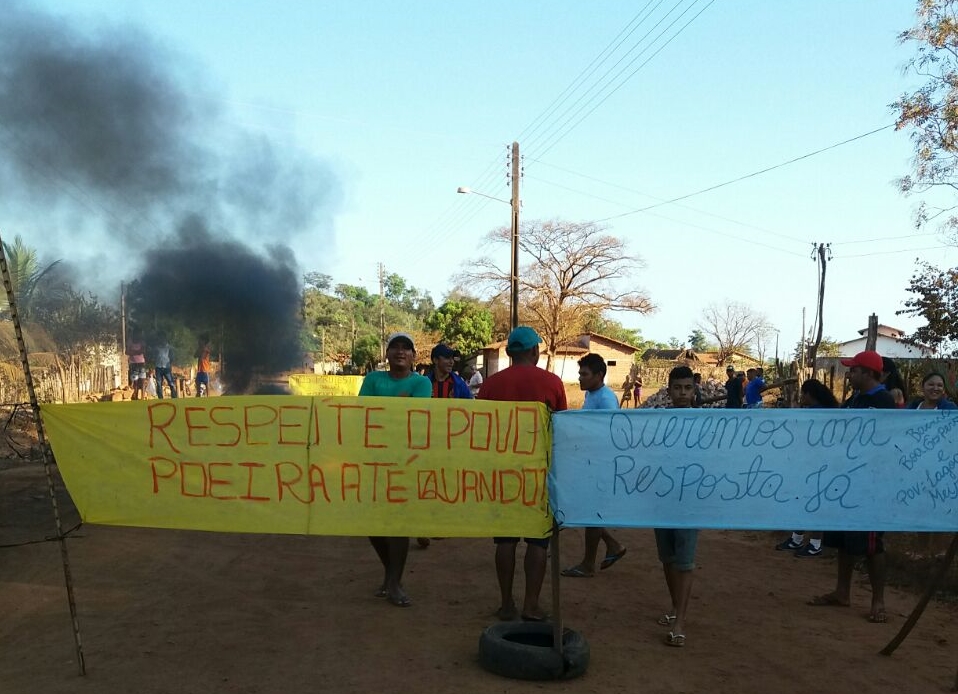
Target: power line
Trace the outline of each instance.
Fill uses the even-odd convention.
[[[810,243],[807,239],[801,239],[760,226],[734,219],[692,206],[675,203],[676,207],[758,231],[802,244]],[[669,201],[632,188],[547,162],[540,159],[532,159],[536,164],[561,171],[584,179],[663,202]],[[937,230],[933,232],[922,232],[903,235],[867,238],[844,241],[831,242],[831,247],[838,246],[889,241],[941,235]],[[605,202],[622,206],[629,206],[623,202],[606,198],[534,176],[528,175],[531,180],[557,187]]]
[[[840,257],[846,259],[855,258],[868,257],[880,255],[885,255],[935,250],[946,248],[954,248],[954,246],[945,244],[936,246],[917,248],[911,248],[887,251],[879,251],[868,253],[842,256]]]
[[[588,80],[651,15],[666,0],[660,0],[649,12],[642,16],[653,0],[649,0],[646,4],[572,82],[560,94],[556,99],[520,133],[516,140],[520,140],[538,132],[553,113],[584,83]],[[473,205],[471,214],[464,212],[457,213],[455,210],[469,209],[470,200],[455,202],[441,214],[439,219],[430,224],[421,239],[434,238],[443,232],[453,233],[474,218],[485,205]],[[471,185],[476,189],[480,189],[488,184],[488,177],[481,175],[479,180]],[[603,102],[637,72],[638,68],[603,98]],[[648,34],[639,40],[625,53],[626,57],[635,50]],[[556,135],[555,131],[550,133],[547,128],[546,132],[540,135],[539,139],[547,139]],[[443,217],[448,214],[453,215],[455,225],[448,224]],[[666,17],[684,1],[679,0]],[[611,72],[611,68],[598,81],[600,82]],[[559,139],[564,138],[572,128],[569,128]],[[585,91],[586,95],[594,89],[594,85]],[[663,44],[652,57],[664,48]],[[612,68],[622,62],[622,57]],[[591,102],[587,102],[583,108],[587,107]],[[598,104],[588,112],[594,111]],[[560,140],[554,139],[553,145]],[[697,3],[701,0],[693,0]],[[674,35],[669,42],[676,37]],[[573,127],[579,123],[581,118]]]
[[[798,162],[875,134],[894,127],[893,123],[845,140],[777,164],[715,185],[642,208],[600,219],[593,221],[597,223],[617,219],[639,213],[665,205],[677,202],[731,185],[775,170]]]
[[[578,96],[576,100],[554,119],[549,128],[552,128],[571,111],[575,109],[575,112],[570,119],[593,102],[596,97],[593,93],[598,88],[600,93],[604,88],[603,83],[616,68],[643,44],[655,29],[686,0],[676,0],[672,8],[645,33],[635,41],[623,55]],[[525,138],[528,142],[527,148],[534,148],[538,142],[551,138],[557,132],[554,128],[552,132],[546,133],[536,138]],[[660,0],[648,15],[633,30],[637,29],[663,4],[664,0]],[[614,80],[633,63],[629,64],[606,82],[606,86]],[[646,51],[647,47],[639,53],[639,58]],[[578,106],[583,100],[587,100],[584,105]]]
[[[622,80],[596,104],[538,153],[539,157],[546,154],[562,140],[584,120],[588,117],[623,86],[640,70],[654,58],[714,3],[716,0],[709,0],[708,4],[704,7],[634,70]],[[687,8],[653,40],[652,45],[657,41],[683,17],[700,0],[695,0],[695,2]],[[643,54],[639,53],[623,70],[631,66]],[[621,71],[613,78],[614,79],[621,75]]]
[[[674,206],[687,210],[761,232],[803,245],[807,245],[808,239],[802,239],[720,215],[690,206],[676,203]],[[639,191],[570,170],[544,163],[540,159],[538,163],[597,182],[660,201],[667,202],[662,199]],[[529,175],[530,179],[572,191],[596,199],[625,207],[630,207],[626,203],[610,200],[568,187],[543,179]]]
[[[832,243],[833,246],[842,245],[846,245],[896,240],[906,239],[929,236],[935,236],[940,234],[940,232],[926,232],[922,233],[916,233],[900,236],[878,237],[874,238],[837,242]]]
[[[668,221],[679,225],[697,229],[742,242],[762,247],[779,252],[799,257],[804,257],[804,255],[790,250],[757,241],[751,238],[738,236],[681,220],[650,212],[648,216]],[[614,204],[624,204],[618,202],[599,197],[582,191],[536,177],[529,176],[530,179],[585,196]],[[801,243],[808,244],[807,240]]]
[[[539,129],[548,117],[557,110],[560,105],[571,96],[579,84],[592,75],[608,58],[607,53],[610,57],[628,37],[632,35],[644,21],[629,29],[651,4],[653,0],[649,0],[646,4],[609,43],[549,105],[536,119],[520,133],[517,139],[531,138]],[[655,11],[665,0],[660,0],[649,14]],[[625,34],[624,38],[617,43],[615,42]]]
[[[684,226],[697,229],[749,244],[762,247],[785,254],[797,257],[804,258],[804,254],[795,252],[790,250],[757,241],[751,238],[738,236],[692,223],[679,220],[655,213],[649,212],[649,216],[669,221]]]

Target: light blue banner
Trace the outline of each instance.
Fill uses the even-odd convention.
[[[638,410],[560,412],[553,416],[553,462],[549,477],[550,502],[557,521],[564,527],[652,527],[758,529],[958,531],[958,411],[848,410],[692,410],[650,409]]]

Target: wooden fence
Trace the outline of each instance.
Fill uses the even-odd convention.
[[[38,399],[42,402],[69,403],[86,400],[90,396],[110,392],[116,385],[116,374],[113,366],[74,364],[55,366],[47,365],[36,367],[31,364],[31,372]],[[29,398],[23,373],[19,363],[4,362],[0,371],[0,403],[10,403],[27,402]],[[125,386],[126,377],[120,380]]]

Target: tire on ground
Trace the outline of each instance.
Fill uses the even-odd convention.
[[[569,629],[563,629],[563,652],[561,657],[553,647],[553,624],[541,622],[503,622],[486,628],[480,636],[479,645],[479,659],[481,667],[495,674],[506,677],[525,680],[543,680],[570,679],[582,675],[587,669],[590,657],[590,646],[579,632]]]

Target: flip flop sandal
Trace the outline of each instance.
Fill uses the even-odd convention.
[[[391,604],[395,606],[404,608],[412,606],[412,601],[408,596],[396,597],[391,596],[387,596],[387,601]]]
[[[625,556],[627,550],[624,546],[619,553],[607,554],[600,564],[600,570],[604,570],[609,568],[613,565],[620,559]]]
[[[664,614],[664,615],[658,618],[657,623],[662,626],[669,626],[675,621],[676,617],[675,615]]]
[[[670,631],[665,640],[666,645],[673,647],[684,647],[686,642],[686,638],[684,634],[675,634]]]
[[[577,566],[575,566],[563,570],[560,572],[562,576],[567,577],[584,578],[593,577],[594,574],[585,572],[584,570]]]

